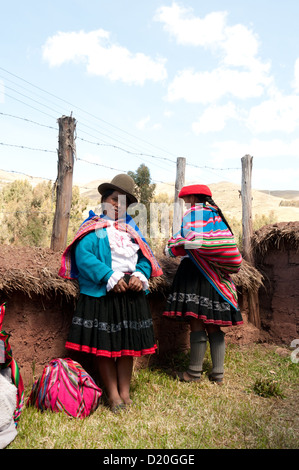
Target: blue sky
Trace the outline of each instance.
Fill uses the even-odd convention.
[[[72,113],[77,122],[76,159],[73,182],[80,185],[98,179],[110,179],[117,173],[129,170],[135,171],[142,162],[149,167],[153,182],[175,182],[177,156],[186,158],[186,181],[208,184],[223,181],[241,184],[241,158],[246,154],[253,155],[253,188],[258,189],[299,189],[299,4],[298,0],[211,0],[207,2],[200,0],[168,1],[107,0],[17,1],[1,4],[0,28],[0,170],[14,171],[55,180],[57,172],[58,117]]]

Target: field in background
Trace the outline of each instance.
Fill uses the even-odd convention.
[[[286,207],[280,205],[283,200],[289,201],[290,199],[299,200],[299,191],[273,191],[270,193],[253,189],[252,192],[253,198],[252,205],[253,217],[263,215],[268,216],[272,212],[277,222],[286,222],[299,220],[299,207]],[[242,204],[240,194],[241,186],[227,182],[209,184],[212,192],[214,200],[229,218],[234,217],[241,220],[242,216]],[[80,193],[90,199],[90,208],[94,208],[99,202],[100,197],[96,187],[105,180],[97,180],[86,183]],[[162,183],[157,183],[155,195],[157,196],[162,194],[168,197],[170,201],[174,199],[174,184]],[[194,184],[188,182],[185,184]]]
[[[299,191],[291,190],[266,192],[253,189],[252,192],[252,206],[253,218],[262,218],[269,223],[299,221],[299,207],[294,207],[287,205],[292,201],[299,202]],[[241,185],[238,185],[224,181],[224,182],[210,184],[214,200],[219,206],[230,221],[241,222],[242,218],[242,203],[240,195]],[[97,190],[98,185],[104,181],[104,179],[99,179],[82,184],[80,188],[80,192],[82,196],[87,197],[90,201],[86,213],[91,209],[94,210],[98,205],[100,200],[100,196]],[[0,171],[0,189],[6,184],[18,179],[26,179],[34,186],[43,180],[15,173]],[[167,199],[170,204],[173,200],[174,196],[174,184],[166,183],[157,183],[155,195],[158,199],[163,198],[163,200]],[[194,182],[186,182],[186,184],[194,184]]]

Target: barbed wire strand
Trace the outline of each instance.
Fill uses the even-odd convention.
[[[147,157],[166,162],[176,163],[177,162],[169,158],[159,156],[142,152],[135,152],[107,142],[90,141],[81,137],[76,136],[77,139],[89,144],[99,146],[106,146],[126,153],[139,158],[143,158]],[[213,172],[217,171],[240,170],[240,168],[234,167],[220,168],[204,165],[197,165],[186,161],[186,166],[192,167]],[[69,104],[74,107],[72,104],[61,98],[47,91],[8,71],[1,67],[0,69],[24,82],[50,96],[52,96],[61,101]],[[103,122],[108,125],[114,128],[148,144],[146,141],[130,134],[100,118],[78,107],[76,107],[88,115]],[[1,143],[1,145],[5,145],[18,148],[53,153],[57,152],[53,150],[39,149],[33,147],[29,147],[21,145]],[[47,108],[58,113],[58,111],[20,92],[10,87],[5,87],[10,90]],[[45,125],[25,118],[9,114],[1,113],[0,114],[4,116],[4,115],[29,122],[36,125],[40,125],[52,129],[56,129],[52,126]],[[5,95],[20,102],[54,119],[54,117],[10,95]],[[82,161],[91,164],[96,164],[95,162],[89,162],[83,159],[79,159]],[[88,126],[91,130],[102,133],[101,132]],[[92,135],[87,133],[82,130],[81,132],[89,135],[94,138]],[[20,85],[5,78],[19,87]],[[97,164],[99,166],[106,167],[105,165]],[[25,87],[20,87],[27,91],[28,91]],[[105,136],[111,139],[111,136]]]
[[[69,105],[74,109],[76,108],[85,114],[112,128],[121,132],[126,135],[132,137],[137,140],[160,150],[164,152],[170,154],[174,155],[167,150],[161,148],[150,143],[145,140],[130,133],[113,124],[112,124],[105,120],[85,110],[54,94],[42,88],[7,70],[0,66],[0,70],[1,70],[8,74],[29,85],[34,88],[39,90],[48,95],[60,101]]]

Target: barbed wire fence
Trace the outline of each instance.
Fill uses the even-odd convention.
[[[128,155],[140,157],[144,163],[145,158],[151,158],[156,161],[169,162],[176,166],[177,160],[148,153],[129,150],[117,145],[104,142],[92,141],[81,137],[77,135],[74,139],[99,147],[109,147],[120,152],[122,152]],[[38,152],[57,154],[57,150],[32,147],[5,142],[0,142],[0,145],[4,147],[9,147],[24,150],[30,150]],[[216,167],[205,165],[197,165],[186,161],[186,165],[190,167],[206,170],[219,171],[237,170],[240,171],[240,167]],[[113,167],[109,165],[101,164],[103,163],[92,162],[80,157],[76,156],[76,160],[92,165],[117,171],[125,172],[128,170]],[[57,128],[39,123],[22,117],[0,112],[0,116],[6,116],[34,124],[38,126],[45,127],[57,131]],[[49,179],[42,176],[33,176],[26,173],[11,169],[7,170],[4,170],[0,168],[0,170],[15,173],[23,174],[28,177],[34,178]],[[172,185],[174,184],[155,179],[152,179],[153,183],[162,183]],[[90,189],[81,185],[77,185],[82,189]]]
[[[178,190],[176,182],[178,169],[177,168],[178,162],[182,157],[172,158],[151,153],[128,148],[114,143],[110,143],[103,140],[100,141],[95,139],[95,136],[89,133],[88,134],[93,140],[80,136],[75,126],[73,138],[74,159],[85,164],[107,169],[117,172],[127,173],[127,169],[114,167],[110,165],[88,160],[79,156],[76,151],[76,143],[80,141],[98,148],[108,147],[119,153],[123,153],[127,155],[139,157],[142,163],[149,162],[150,158],[154,163],[155,168],[161,162],[173,165],[174,171],[176,170],[173,183],[168,183],[160,180],[150,179],[153,184],[162,183],[168,185],[174,188],[174,196],[177,201]],[[14,148],[20,150],[28,150],[36,152],[37,154],[44,153],[57,155],[58,150],[42,148],[1,141],[0,146],[5,147]],[[8,118],[20,120],[33,125],[50,129],[51,131],[55,130],[57,133],[57,128],[51,125],[44,124],[28,118],[9,113],[0,112],[0,116]],[[191,167],[206,170],[216,171],[241,170],[238,168],[218,168],[206,165],[198,165],[191,163],[185,159],[184,165]],[[33,176],[26,173],[11,169],[9,173],[21,174],[29,178],[38,178],[50,181],[55,184],[57,178],[46,178],[43,176]],[[78,185],[80,190],[90,190],[90,187]],[[90,125],[88,129],[93,129]],[[175,217],[179,220],[179,215]]]
[[[159,180],[151,179],[151,183],[159,183],[168,184],[174,188],[174,197],[176,198],[178,192],[177,177],[178,170],[177,165],[181,157],[176,157],[169,152],[169,155],[165,156],[151,152],[141,151],[132,145],[131,140],[128,147],[124,146],[124,142],[128,143],[132,135],[121,130],[126,135],[125,141],[121,140],[115,131],[120,129],[112,125],[113,130],[112,134],[104,133],[101,131],[101,139],[97,139],[94,133],[99,131],[93,125],[87,122],[82,123],[89,131],[80,130],[80,136],[76,127],[74,128],[73,145],[74,157],[76,161],[79,161],[85,164],[107,169],[120,173],[121,172],[126,173],[127,169],[115,167],[110,165],[88,160],[79,156],[76,151],[76,144],[78,141],[99,148],[108,147],[116,152],[131,156],[138,157],[142,163],[154,162],[155,167],[161,163],[166,163],[169,169],[169,165],[173,165],[173,172],[177,172],[173,175],[174,183],[169,183]],[[1,141],[0,146],[36,152],[37,154],[44,153],[51,155],[59,153],[59,149],[37,147],[8,142]],[[0,112],[0,117],[18,120],[36,126],[46,128],[57,133],[57,127],[39,122],[16,114]],[[239,167],[215,167],[207,165],[200,165],[194,164],[185,159],[185,166],[202,170],[218,172],[235,170],[240,171]],[[57,174],[55,179],[42,176],[35,176],[13,169],[3,170],[12,173],[23,175],[30,179],[39,178],[43,180],[50,181],[53,185],[57,180]],[[54,110],[53,105],[49,106],[23,93],[8,87],[11,91],[15,91],[23,97],[29,98],[35,103],[41,104],[52,111]],[[11,96],[11,98],[16,99],[26,105],[32,107],[38,111],[52,118],[53,116],[15,97]],[[90,190],[90,187],[78,185],[79,190]],[[107,139],[114,138],[113,143],[104,139],[105,135]],[[94,118],[95,116],[82,110],[81,111]],[[90,138],[81,137],[84,133]],[[34,86],[36,89],[41,90],[40,88]],[[106,121],[97,118],[102,122]],[[51,96],[56,96],[46,92]],[[161,150],[158,146],[156,150]],[[22,80],[27,84],[29,82]],[[60,120],[55,118],[56,122]],[[141,141],[146,144],[146,141]]]
[[[75,140],[78,140],[99,147],[109,147],[117,151],[133,156],[138,156],[143,162],[147,159],[153,159],[155,163],[159,162],[176,165],[175,190],[175,199],[177,199],[178,192],[184,183],[186,165],[191,167],[217,171],[224,170],[239,170],[239,168],[216,168],[205,165],[197,165],[190,163],[185,159],[180,157],[174,158],[158,156],[152,153],[142,152],[109,142],[86,139],[75,134],[76,129],[75,120],[72,116],[63,116],[56,121],[62,126],[66,121],[68,124],[64,130],[59,132],[59,149],[52,149],[40,148],[17,144],[9,142],[0,142],[0,146],[7,147],[17,148],[21,150],[27,150],[34,151],[39,153],[58,154],[58,171],[56,180],[48,178],[40,177],[41,179],[51,181],[56,187],[56,204],[51,241],[51,248],[55,251],[59,251],[65,249],[66,243],[71,206],[72,188],[72,176],[74,160],[81,161],[88,164],[109,169],[118,172],[127,172],[127,170],[96,162],[92,162],[77,156]],[[242,184],[241,188],[242,206],[242,237],[244,253],[243,256],[252,264],[252,256],[251,240],[253,233],[252,225],[251,192],[252,157],[246,154],[242,159]],[[34,125],[48,128],[52,130],[57,130],[54,126],[50,126],[16,115],[0,112],[0,116],[4,116],[25,121]],[[180,220],[182,209],[182,205],[178,204],[174,206],[177,208],[178,214],[174,214],[174,220]],[[256,300],[252,298],[252,312],[256,309]],[[11,173],[25,174],[12,169]],[[26,174],[26,177],[38,178]],[[67,128],[71,122],[72,129]],[[66,185],[65,178],[69,179]],[[253,314],[258,317],[258,312]],[[163,181],[157,181],[153,180],[154,183]],[[90,133],[88,135],[94,138]]]
[[[106,142],[104,139],[100,141],[90,132],[80,131],[86,134],[94,140],[79,136],[77,128],[74,137],[74,141],[83,143],[94,146],[98,148],[108,147],[119,154],[122,153],[126,155],[138,157],[142,163],[146,163],[150,168],[153,164],[155,168],[159,167],[159,161],[168,165],[173,165],[173,172],[177,163],[177,159],[137,150],[138,149],[129,149],[115,143]],[[13,148],[19,151],[34,151],[38,156],[42,153],[57,156],[57,150],[18,144],[10,142],[6,142],[0,141],[0,147]],[[9,113],[0,112],[0,117],[22,121],[28,124],[49,129],[57,133],[57,127],[39,122],[25,117]],[[75,160],[85,164],[113,171],[114,172],[123,173],[127,172],[127,169],[115,167],[110,165],[88,160],[79,156],[76,151]],[[0,170],[15,174],[23,175],[30,180],[39,179],[52,182],[54,185],[57,178],[48,178],[42,175],[36,176],[10,168],[7,170],[0,168]],[[236,170],[240,171],[240,168],[218,168],[206,165],[195,165],[186,160],[186,166],[214,172],[232,170]],[[175,182],[171,183],[151,178],[151,182],[155,184],[162,183],[167,186],[174,188]],[[89,190],[91,188],[78,183],[78,187],[80,191]],[[88,130],[96,130],[88,125]],[[175,174],[172,179],[175,180]],[[10,98],[16,99],[14,96]],[[42,111],[34,107],[38,111]],[[28,104],[21,101],[24,104]]]
[[[142,163],[146,164],[150,168],[167,168],[169,175],[173,175],[173,183],[168,183],[152,177],[152,183],[164,183],[174,187],[177,176],[177,164],[179,157],[168,150],[138,137],[127,131],[47,90],[0,66],[0,80],[4,79],[5,85],[4,94],[10,104],[8,112],[0,111],[0,119],[12,120],[24,123],[29,126],[35,126],[41,129],[57,134],[57,127],[51,123],[58,122],[57,116],[63,116],[67,108],[72,109],[79,124],[76,128],[74,138],[77,148],[79,143],[99,149],[106,148],[120,155],[135,157]],[[39,156],[43,153],[51,156],[58,153],[58,149],[50,144],[50,148],[37,147],[29,144],[7,141],[1,137],[0,147],[14,148],[20,151],[30,151]],[[82,152],[75,152],[75,161],[83,165],[88,165],[109,170],[116,173],[127,172],[127,168],[119,168],[108,161],[106,165],[98,161],[92,161],[82,157]],[[188,169],[198,169],[218,175],[224,171],[239,171],[241,180],[241,167],[234,168],[230,167],[223,168],[191,163],[187,157],[184,162]],[[40,178],[55,184],[58,176],[49,177],[29,175],[12,167],[7,172],[22,174],[28,178]],[[28,119],[28,110],[39,118]],[[90,187],[77,185],[80,190],[90,190]],[[14,109],[25,109],[22,116],[19,111],[15,112]],[[147,152],[147,148],[152,149]],[[56,157],[55,164],[58,163]]]

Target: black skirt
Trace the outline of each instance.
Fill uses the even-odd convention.
[[[126,291],[128,292],[119,294],[111,292],[104,296],[97,298],[82,294],[80,294],[75,314],[74,314],[68,337],[66,344],[66,348],[89,353],[99,356],[112,357],[131,356],[138,357],[154,353],[157,348],[155,341],[152,318],[145,292]]]
[[[184,258],[180,264],[173,281],[172,288],[167,300],[165,310],[162,315],[169,318],[174,318],[188,321],[191,318],[201,319],[204,323],[217,325],[222,327],[225,326],[239,325],[243,323],[242,315],[239,309],[235,309],[232,305],[223,298],[189,258]]]

